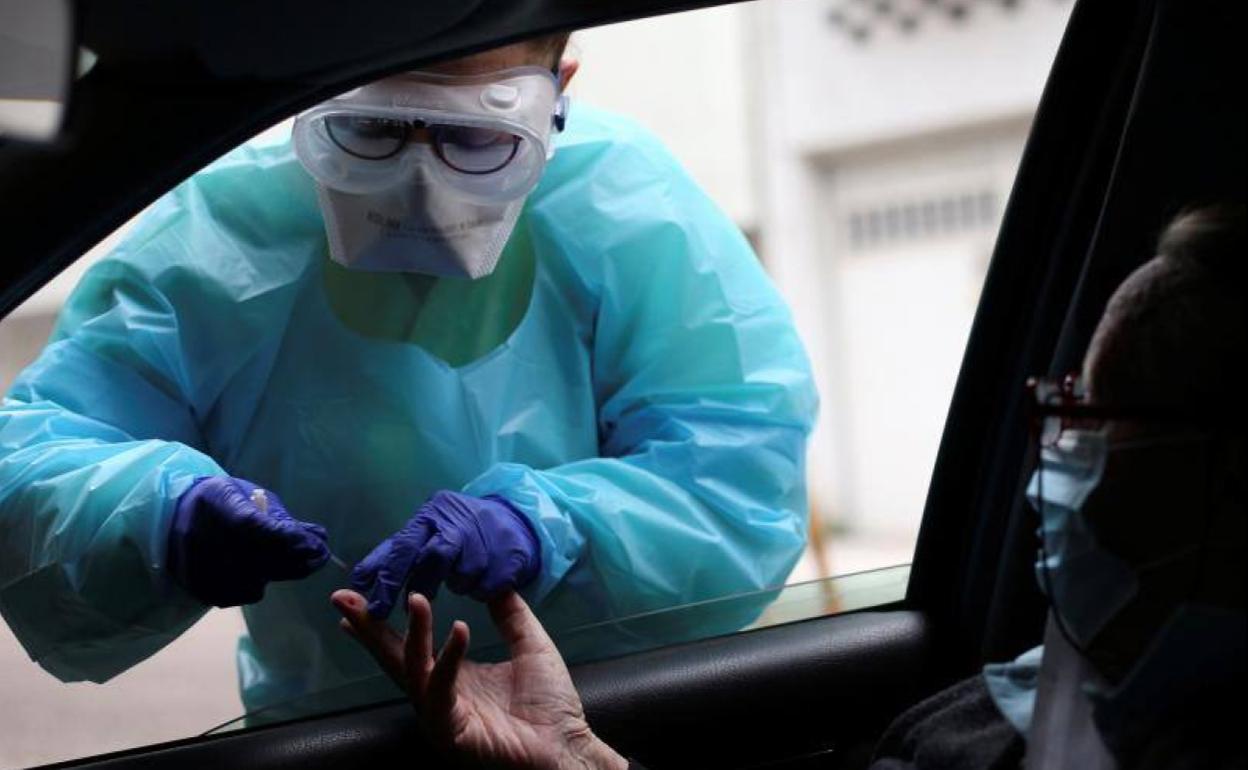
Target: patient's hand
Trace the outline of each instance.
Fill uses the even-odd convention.
[[[409,627],[405,639],[367,613],[365,599],[351,590],[335,591],[331,599],[344,617],[341,625],[372,653],[386,672],[407,692],[420,717],[422,726],[433,743],[457,758],[472,760],[482,765],[516,768],[625,768],[628,763],[591,732],[567,668],[552,641],[520,595],[511,592],[489,603],[493,621],[510,647],[511,661],[497,664],[479,664],[465,659],[470,631],[465,623],[457,620],[435,661],[432,636],[432,610],[426,598],[416,593],[408,599]]]

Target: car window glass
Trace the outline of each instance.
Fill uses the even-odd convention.
[[[127,430],[212,450],[224,469],[285,468],[288,485],[270,490],[298,517],[324,499],[366,508],[415,494],[385,463],[414,442],[401,389],[433,372],[455,372],[456,385],[425,396],[421,421],[445,439],[444,451],[424,456],[418,473],[464,480],[469,494],[517,492],[517,505],[592,512],[615,500],[610,517],[575,519],[573,530],[547,531],[543,618],[570,659],[581,661],[902,600],[934,459],[991,250],[1030,124],[1071,5],[1061,0],[947,3],[767,0],[587,30],[574,35],[569,52],[582,63],[569,89],[568,130],[520,222],[566,207],[577,215],[515,229],[484,278],[458,284],[418,274],[364,273],[331,261],[312,179],[290,155],[291,120],[278,124],[121,228],[0,323],[0,387],[28,402],[36,391],[117,414],[146,414]],[[303,588],[273,584],[263,605],[191,614],[158,652],[142,648],[103,684],[61,682],[29,657],[21,610],[67,591],[56,570],[9,576],[0,584],[0,676],[12,714],[0,731],[0,769],[61,760],[319,713],[397,696],[343,637],[309,658],[334,631],[332,609],[320,600],[382,539],[374,532],[327,521],[329,544],[344,565],[328,564]],[[511,159],[511,145],[460,129],[441,134],[401,133],[452,166]],[[76,356],[77,335],[106,362],[89,385],[38,379],[67,359],[38,358],[52,337]],[[0,523],[13,550],[27,492],[12,454],[0,462]],[[396,128],[358,122],[338,125],[334,140],[366,153],[400,136]],[[469,617],[479,657],[502,654],[480,611]],[[278,272],[314,262],[315,282],[273,281]],[[290,633],[281,666],[263,644],[275,632]],[[806,360],[820,401],[817,417],[801,383]],[[305,326],[275,328],[270,319],[301,313]],[[354,672],[325,685],[316,673],[342,666]],[[804,466],[791,449],[808,427]],[[691,250],[709,267],[681,272]],[[239,356],[252,339],[281,341]],[[178,321],[170,334],[153,335],[169,317]],[[32,556],[0,551],[10,565]],[[108,430],[101,411],[88,430]],[[299,350],[303,368],[282,367]],[[603,470],[601,458],[632,458]],[[367,390],[366,405],[343,395]]]

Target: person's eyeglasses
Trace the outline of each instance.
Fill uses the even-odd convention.
[[[437,158],[454,170],[465,174],[480,175],[494,173],[503,169],[517,156],[523,138],[507,131],[469,126],[429,123],[420,119],[410,120],[354,115],[331,115],[325,119],[325,130],[331,141],[342,151],[359,159],[380,161],[394,157],[410,143],[430,144]]]
[[[1041,447],[1054,447],[1067,430],[1102,430],[1111,419],[1147,423],[1185,423],[1200,425],[1206,421],[1207,415],[1178,407],[1151,405],[1113,405],[1089,403],[1085,385],[1078,373],[1069,373],[1060,379],[1029,378],[1025,384],[1030,396],[1030,421],[1033,434]]]

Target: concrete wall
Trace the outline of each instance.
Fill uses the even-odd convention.
[[[569,90],[574,101],[580,99],[634,117],[659,135],[691,174],[744,229],[751,229],[757,224],[757,190],[753,183],[751,162],[758,156],[753,147],[749,86],[752,58],[746,49],[748,12],[746,6],[732,5],[576,32],[570,50],[583,64]]]
[[[787,117],[775,125],[785,151],[820,152],[948,127],[972,124],[1033,111],[1050,68],[1072,4],[1064,0],[1020,0],[1013,4],[969,1],[970,13],[959,22],[936,10],[918,11],[918,27],[905,33],[888,17],[874,22],[871,36],[860,43],[829,19],[829,11],[841,7],[847,12],[864,3],[770,2],[752,4],[765,53],[772,61],[769,113]],[[897,1],[897,6],[928,4]]]
[[[860,16],[870,3],[766,2],[750,6],[750,48],[758,57],[756,112],[766,118],[760,122],[759,215],[763,259],[792,305],[812,357],[825,406],[810,451],[812,499],[818,510],[847,526],[912,543],[949,394],[991,243],[991,235],[955,246],[940,238],[908,244],[909,257],[896,253],[849,265],[839,222],[845,197],[871,198],[873,185],[883,198],[923,197],[923,185],[957,187],[967,175],[995,179],[999,210],[1006,197],[1027,130],[1071,6],[1058,0],[1021,0],[1008,10],[992,2],[967,3],[973,12],[960,22],[924,9],[930,4],[898,2],[891,6],[920,13],[918,26],[908,34],[886,20],[875,22],[870,38],[859,42],[828,18],[832,10]],[[925,373],[921,384],[930,389],[922,399],[893,400],[895,411],[908,405],[912,436],[878,424],[872,440],[868,405],[881,394],[867,373],[891,370]],[[897,347],[888,319],[899,323],[923,294],[966,297],[958,307],[948,306],[923,329],[944,328],[941,345],[932,348],[929,334],[913,337],[910,346]],[[944,350],[938,366],[904,368],[903,357]],[[860,442],[887,441],[890,451],[872,450]],[[897,490],[887,506],[880,501],[888,488]],[[914,269],[897,271],[895,260],[912,263]],[[854,351],[875,350],[867,359]]]

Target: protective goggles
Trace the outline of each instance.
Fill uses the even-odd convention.
[[[551,134],[563,129],[567,105],[550,70],[527,66],[475,76],[451,76],[420,72],[407,73],[377,81],[321,103],[296,117],[293,136],[296,155],[311,175],[327,188],[354,194],[378,193],[412,181],[420,171],[470,198],[490,202],[511,201],[528,193],[537,183],[553,149]]]

